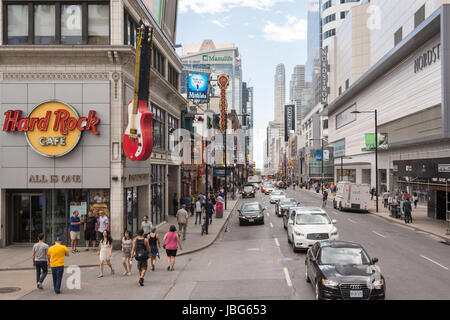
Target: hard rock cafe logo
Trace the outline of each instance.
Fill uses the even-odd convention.
[[[35,107],[28,117],[22,118],[20,110],[10,110],[4,113],[5,116],[3,128],[3,132],[24,132],[29,145],[38,153],[47,157],[61,157],[71,152],[78,144],[83,131],[90,131],[95,135],[99,135],[96,126],[100,123],[100,119],[96,117],[96,111],[89,111],[88,117],[80,117],[74,108],[62,102],[56,101],[49,101],[41,104]]]

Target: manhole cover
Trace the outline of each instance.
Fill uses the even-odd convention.
[[[0,294],[12,293],[13,292],[20,291],[21,289],[22,288],[14,287],[3,287],[5,288],[0,288]]]

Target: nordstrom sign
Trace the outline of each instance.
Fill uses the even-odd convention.
[[[421,55],[417,58],[416,59],[414,63],[414,72],[417,73],[421,71],[427,67],[435,63],[436,63],[436,61],[440,60],[440,50],[441,44],[439,43],[431,49],[426,51],[425,53]]]
[[[202,57],[202,61],[205,62],[232,62],[233,60],[234,59],[230,56],[219,57],[207,55],[203,55]]]

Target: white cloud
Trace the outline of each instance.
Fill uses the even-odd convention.
[[[232,16],[226,16],[221,19],[217,19],[211,20],[211,24],[212,23],[222,28],[224,28],[229,25],[229,21],[231,17]]]
[[[251,39],[253,39],[257,36],[256,35],[250,34],[247,36]]]
[[[277,42],[292,42],[302,40],[306,40],[307,36],[307,21],[303,19],[298,20],[298,19],[292,16],[287,16],[285,24],[280,26],[275,24],[271,21],[267,22],[263,30],[265,35],[265,39]]]
[[[198,14],[209,13],[214,14],[228,11],[236,7],[247,7],[262,10],[267,10],[275,6],[276,4],[284,2],[293,2],[296,0],[180,0],[180,12],[183,13],[187,12],[191,10]]]
[[[319,5],[320,7],[319,0],[308,0],[308,11],[313,12],[318,12],[319,10]]]

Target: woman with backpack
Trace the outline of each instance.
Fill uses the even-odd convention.
[[[114,270],[111,263],[112,251],[112,243],[113,241],[111,237],[110,233],[108,230],[104,230],[103,233],[103,237],[100,241],[98,249],[98,254],[100,261],[100,273],[98,277],[98,278],[102,278],[103,276],[104,263],[106,262],[108,266],[109,266],[111,270],[111,274],[114,274]]]
[[[173,225],[171,225],[168,233],[166,233],[163,239],[163,246],[166,250],[166,252],[168,259],[168,265],[167,270],[170,271],[174,271],[175,259],[177,253],[178,247],[182,250],[181,240],[180,239],[176,231],[177,231],[176,227]]]
[[[150,248],[148,239],[144,238],[144,230],[138,230],[138,236],[134,239],[132,249],[131,256],[134,256],[137,262],[137,266],[139,273],[139,282],[138,282],[140,286],[144,286],[144,278],[148,267],[148,263]]]

